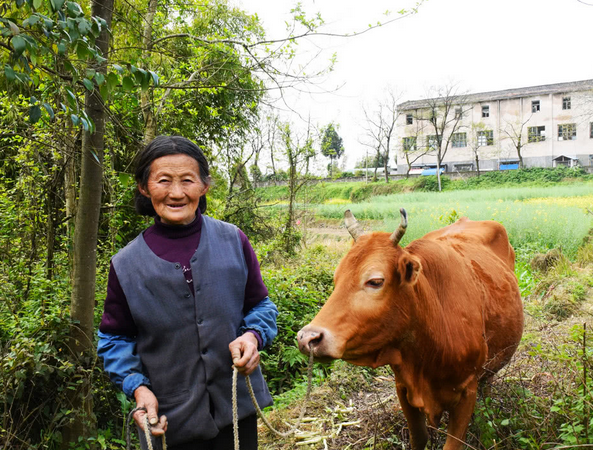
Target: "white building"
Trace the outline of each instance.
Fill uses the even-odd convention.
[[[520,160],[517,149],[519,142],[524,167],[555,167],[559,165],[575,166],[573,165],[593,166],[593,80],[581,81],[474,94],[410,101],[398,105],[399,117],[396,129],[398,140],[398,173],[406,173],[408,166],[405,156],[407,151],[412,169],[411,173],[435,167],[437,162],[434,147],[438,133],[430,120],[430,116],[438,117],[437,122],[445,116],[443,111],[447,110],[447,124],[441,137],[444,146],[449,145],[441,164],[445,172],[476,170],[476,152],[480,170],[517,169]]]

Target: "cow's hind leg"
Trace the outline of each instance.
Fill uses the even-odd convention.
[[[425,415],[417,408],[415,408],[408,403],[406,389],[402,387],[396,386],[398,396],[401,407],[408,424],[410,431],[412,450],[424,450],[428,441],[428,434]]]
[[[459,402],[449,413],[449,422],[447,430],[448,436],[443,450],[457,450],[462,449],[465,441],[467,429],[475,407],[477,392],[477,381],[473,380],[466,388],[464,393]]]

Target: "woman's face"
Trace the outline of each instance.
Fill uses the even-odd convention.
[[[199,163],[193,158],[184,154],[176,154],[161,157],[156,159],[151,163],[149,176],[146,189],[139,185],[138,188],[143,195],[151,199],[152,205],[163,223],[174,225],[185,225],[190,223],[194,220],[200,197],[207,193],[209,186],[203,183],[200,177]]]

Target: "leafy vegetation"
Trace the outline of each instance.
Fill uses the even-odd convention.
[[[444,175],[441,180],[443,191],[450,191],[523,187],[537,187],[552,186],[562,182],[567,183],[573,182],[577,185],[582,182],[593,180],[593,175],[588,173],[581,168],[567,168],[563,167],[553,169],[535,168],[525,169],[518,171],[497,171],[484,173],[479,177],[469,177],[452,180]],[[308,203],[320,204],[335,199],[341,199],[356,203],[367,201],[373,197],[399,193],[422,192],[438,192],[438,181],[436,176],[422,176],[422,177],[398,179],[388,182],[354,182],[334,183],[311,181],[306,199]],[[272,202],[282,201],[288,198],[288,188],[280,184],[258,189],[258,193],[263,201]],[[300,195],[299,200],[305,202],[304,197]]]
[[[309,19],[299,5],[293,9],[296,33],[270,47],[258,18],[245,13],[225,0],[141,2],[137,0],[108,2],[49,0],[18,0],[0,4],[0,93],[0,387],[0,447],[20,450],[63,447],[115,449],[123,447],[125,415],[133,405],[112,387],[94,353],[94,334],[101,316],[110,257],[148,225],[133,210],[134,183],[131,166],[141,146],[157,134],[181,134],[199,143],[211,163],[214,182],[208,198],[210,215],[238,224],[256,245],[265,281],[280,310],[278,339],[263,355],[263,365],[273,393],[293,401],[301,390],[305,361],[294,345],[294,335],[311,317],[331,292],[333,271],[341,253],[318,244],[300,249],[299,202],[320,204],[313,209],[317,219],[340,218],[346,202],[361,219],[376,220],[379,228],[391,229],[396,218],[394,205],[407,207],[414,224],[407,239],[448,223],[462,215],[500,220],[507,226],[518,254],[517,274],[531,314],[541,320],[567,322],[587,304],[592,283],[584,268],[593,262],[593,250],[588,233],[592,219],[582,211],[590,205],[591,177],[579,169],[529,170],[485,173],[480,178],[441,181],[445,192],[437,200],[432,193],[439,188],[435,176],[384,183],[335,183],[303,184],[315,146],[311,136],[301,139],[283,123],[283,149],[269,155],[290,160],[288,172],[278,167],[267,179],[255,165],[256,181],[287,180],[292,186],[253,190],[246,172],[251,155],[247,149],[258,129],[266,78],[273,77],[275,87],[283,87],[283,75],[291,86],[307,77],[283,73],[279,67],[294,56],[295,37],[303,27],[305,37],[323,22],[320,17]],[[587,335],[575,328],[574,340],[568,339],[552,370],[562,370],[562,357],[575,359],[563,390],[572,384],[585,392],[581,400],[553,396],[550,424],[550,437],[568,445],[587,442],[589,430],[582,419],[590,404],[590,379],[578,376],[591,366],[588,345],[579,353],[577,341]],[[317,365],[315,374],[339,387],[340,400],[345,401],[351,389],[363,389],[380,372],[364,371],[362,377],[338,363],[336,371]],[[534,253],[561,247],[562,258],[544,275],[529,262]],[[495,440],[519,422],[507,417],[478,425],[485,439]],[[88,290],[77,297],[89,313],[76,317],[74,288],[84,279]],[[82,226],[77,220],[92,209],[97,214],[92,226]],[[271,203],[289,200],[289,215],[283,206],[261,209],[261,200]],[[81,422],[81,433],[73,440],[65,431],[74,422]],[[97,255],[82,276],[80,258]],[[386,442],[399,445],[405,439],[385,431]],[[336,419],[349,414],[348,407],[338,408]],[[90,181],[84,164],[96,170]],[[491,189],[522,184],[530,188]],[[337,158],[343,149],[337,146],[330,153]],[[85,202],[88,194],[95,195],[89,208]],[[525,400],[525,420],[532,411]],[[88,251],[80,251],[81,243],[90,243]],[[270,142],[270,152],[279,142]]]

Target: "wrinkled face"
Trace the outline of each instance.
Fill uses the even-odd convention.
[[[308,354],[310,345],[316,358],[320,360],[343,359],[355,364],[375,367],[390,363],[390,352],[397,346],[399,341],[411,338],[405,334],[413,311],[414,287],[421,269],[419,260],[391,242],[388,233],[374,233],[370,235],[361,236],[340,263],[334,275],[335,290],[313,321],[299,332],[297,336],[301,352]]]
[[[151,199],[152,204],[156,212],[164,223],[172,225],[185,225],[190,223],[195,219],[200,197],[208,191],[209,186],[204,184],[200,176],[199,163],[193,158],[184,154],[177,154],[160,157],[154,160],[150,167],[150,173],[146,188],[139,185],[138,188],[143,195]]]

